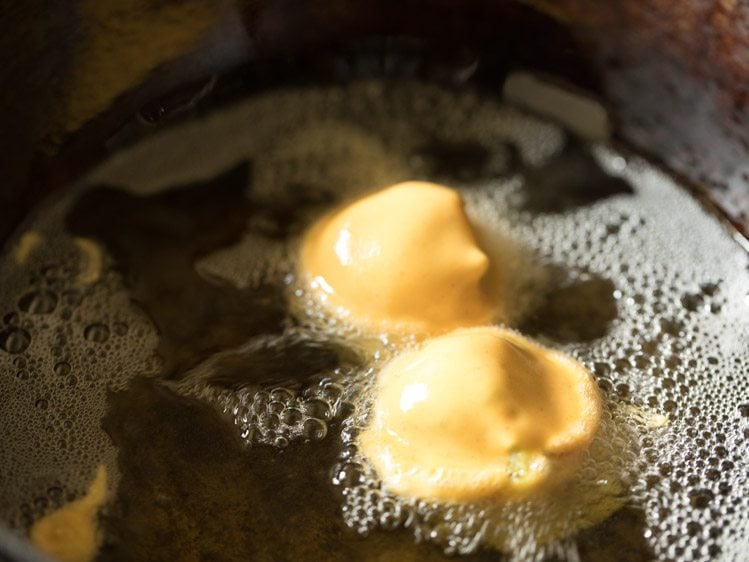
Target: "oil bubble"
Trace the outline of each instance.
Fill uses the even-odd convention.
[[[59,376],[65,376],[70,373],[71,369],[71,365],[65,361],[59,361],[54,365],[53,369],[55,373]]]
[[[94,323],[85,327],[84,332],[84,337],[90,341],[99,344],[106,342],[109,338],[110,332],[109,328],[104,323]]]
[[[31,342],[31,336],[27,330],[17,327],[10,327],[0,331],[0,348],[10,354],[16,354],[24,352],[29,346]]]
[[[51,314],[55,309],[58,302],[58,296],[54,292],[45,289],[41,290],[35,290],[25,294],[19,299],[18,304],[19,309],[30,314]]]

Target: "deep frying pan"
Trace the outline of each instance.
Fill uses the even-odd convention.
[[[393,45],[418,53],[420,73],[459,85],[466,80],[498,92],[509,70],[520,67],[552,75],[601,97],[613,112],[616,137],[686,180],[700,196],[717,205],[740,231],[749,232],[749,6],[741,2],[612,1],[608,3],[540,0],[522,3],[505,1],[353,2],[336,1],[174,2],[119,0],[103,3],[82,0],[54,5],[14,2],[4,10],[0,43],[1,69],[0,166],[4,179],[0,191],[0,239],[6,237],[41,197],[76,178],[110,152],[212,106],[296,76],[335,80],[341,71],[336,61],[365,52],[383,66]],[[0,546],[8,560],[32,560],[36,556],[10,534],[1,533]]]

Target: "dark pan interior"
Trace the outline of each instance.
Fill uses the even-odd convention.
[[[107,141],[127,123],[139,122],[138,135],[243,91],[264,87],[284,76],[336,79],[349,70],[341,62],[364,49],[372,67],[391,72],[393,51],[406,52],[419,58],[418,72],[429,73],[429,60],[454,69],[453,75],[443,77],[458,84],[468,78],[497,89],[509,69],[520,67],[551,73],[597,94],[607,101],[615,117],[617,136],[709,193],[741,230],[749,227],[749,137],[747,97],[749,90],[749,7],[742,2],[642,1],[531,0],[524,2],[493,0],[380,1],[304,0],[207,1],[115,0],[105,3],[77,0],[54,4],[10,0],[0,23],[0,78],[4,86],[0,95],[0,167],[4,180],[0,188],[0,239],[5,236],[41,195],[78,176],[117,145]],[[229,84],[216,84],[215,77],[230,71]],[[213,91],[201,105],[195,101]]]

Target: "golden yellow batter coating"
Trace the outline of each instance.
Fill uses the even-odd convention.
[[[446,187],[426,182],[406,182],[379,191],[331,213],[312,227],[302,242],[300,266],[302,274],[308,278],[322,302],[344,315],[353,323],[377,330],[410,332],[423,335],[441,333],[460,327],[486,324],[492,320],[496,305],[482,285],[489,268],[489,258],[479,247],[458,193]]]
[[[570,477],[596,434],[601,414],[600,398],[593,378],[581,364],[561,353],[543,347],[509,330],[491,327],[458,330],[428,341],[420,349],[402,354],[385,366],[378,377],[375,402],[368,426],[360,436],[360,448],[373,464],[388,489],[400,495],[446,501],[468,501],[487,497],[504,498],[526,495]]]

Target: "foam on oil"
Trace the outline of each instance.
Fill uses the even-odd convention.
[[[518,318],[531,311],[546,279],[539,267],[563,267],[572,281],[598,277],[611,280],[617,315],[602,337],[546,342],[581,360],[595,375],[608,404],[608,415],[597,451],[581,471],[582,484],[592,489],[571,511],[560,512],[548,503],[440,505],[389,495],[354,446],[371,404],[373,373],[406,342],[362,336],[316,307],[294,277],[294,241],[264,236],[261,217],[253,217],[243,240],[203,258],[194,265],[210,281],[248,288],[267,282],[283,284],[297,307],[284,334],[250,339],[243,348],[273,347],[289,340],[332,341],[352,347],[356,359],[295,385],[248,385],[232,389],[208,384],[220,364],[220,352],[192,369],[181,381],[167,383],[178,391],[208,401],[224,413],[247,445],[263,444],[283,448],[292,441],[341,440],[339,463],[331,468],[331,484],[341,490],[341,518],[362,536],[376,529],[407,528],[417,542],[433,542],[449,553],[470,553],[484,546],[501,545],[517,560],[535,560],[551,553],[575,559],[575,539],[542,544],[544,537],[561,537],[585,525],[585,514],[603,502],[632,502],[645,510],[645,537],[658,559],[733,560],[748,548],[749,492],[747,465],[749,339],[749,259],[725,230],[669,178],[641,160],[602,145],[587,147],[607,173],[625,179],[634,191],[551,212],[527,210],[528,169],[540,167],[559,155],[569,139],[560,128],[468,91],[458,93],[419,83],[362,82],[340,87],[299,89],[262,95],[157,136],[115,156],[64,197],[46,204],[21,227],[1,258],[0,393],[8,398],[1,413],[4,430],[0,445],[0,517],[20,529],[85,486],[91,467],[103,461],[113,467],[114,452],[98,422],[106,408],[106,390],[125,386],[131,373],[158,373],[157,333],[144,314],[129,300],[125,281],[104,252],[99,276],[90,277],[90,258],[62,227],[64,216],[80,192],[99,181],[123,186],[143,196],[174,184],[212,176],[241,159],[253,160],[252,196],[271,199],[280,191],[294,189],[353,198],[370,189],[413,178],[440,181],[460,188],[484,240],[496,245],[498,255],[513,240],[507,271],[524,273],[517,290]],[[480,146],[485,156],[479,162],[457,158],[456,175],[439,163],[446,156],[427,147],[436,139],[442,146]],[[44,242],[25,249],[26,258],[18,261],[16,249],[29,231]],[[510,146],[515,146],[524,166],[513,167]],[[82,271],[93,281],[80,284]],[[309,212],[307,223],[324,209]],[[585,313],[571,306],[568,315]]]

